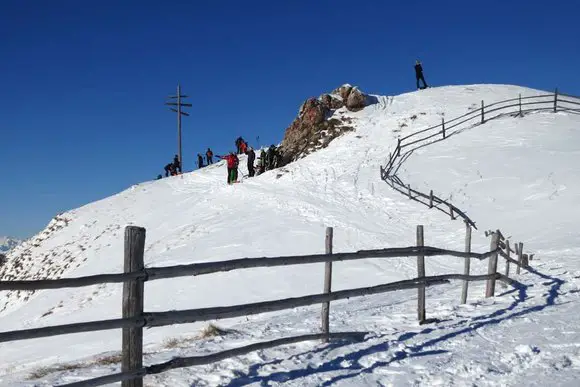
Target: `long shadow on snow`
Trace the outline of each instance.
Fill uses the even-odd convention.
[[[517,291],[518,295],[512,304],[490,314],[462,320],[450,326],[445,326],[434,328],[427,328],[420,331],[401,334],[393,343],[404,342],[418,336],[430,334],[438,330],[447,330],[462,327],[466,322],[471,325],[459,329],[408,347],[408,351],[397,351],[387,360],[377,362],[372,365],[363,368],[359,361],[364,357],[377,353],[387,351],[390,343],[384,342],[350,353],[339,356],[315,367],[308,366],[308,368],[277,372],[267,375],[258,375],[258,371],[263,365],[276,364],[288,359],[274,361],[267,363],[253,365],[245,375],[241,375],[229,383],[229,387],[240,386],[257,382],[265,384],[269,381],[284,382],[320,373],[336,371],[354,371],[347,374],[337,376],[325,382],[322,386],[328,386],[338,381],[355,377],[360,374],[373,372],[376,368],[386,366],[394,362],[408,358],[442,354],[449,352],[445,350],[436,350],[424,351],[424,349],[461,335],[471,333],[482,327],[496,325],[503,321],[543,310],[547,307],[555,305],[561,287],[565,281],[542,273],[532,268],[527,268],[529,272],[549,281],[542,284],[550,287],[545,304],[534,306],[511,314],[507,314],[529,298],[527,292],[529,286],[525,285],[518,286],[512,291],[506,291],[503,296]],[[298,355],[293,355],[293,359],[306,354],[310,354],[346,345],[336,343],[321,348]]]
[[[450,328],[457,327],[467,322],[480,321],[469,326],[420,343],[409,347],[408,348],[411,353],[401,358],[402,359],[412,357],[417,354],[423,356],[429,352],[421,352],[426,348],[432,346],[458,336],[469,333],[488,325],[496,325],[503,321],[540,311],[550,306],[555,305],[555,301],[559,295],[559,291],[565,281],[542,273],[532,268],[528,268],[528,271],[550,281],[542,284],[550,287],[545,304],[532,307],[507,315],[508,312],[514,309],[528,298],[527,290],[530,286],[524,285],[520,286],[515,289],[518,293],[518,297],[507,307],[496,311],[491,314],[472,318],[471,321],[464,319]],[[393,361],[400,360],[401,354],[397,353],[388,361],[376,363],[371,366],[349,374],[338,376],[324,383],[324,385],[330,385],[340,380],[351,378],[363,373],[368,373],[373,371],[378,366],[387,365]],[[426,329],[419,332],[409,332],[400,336],[396,341],[404,341],[423,334],[432,333],[435,329]],[[447,330],[451,327],[440,327],[436,329],[444,329]],[[431,351],[434,355],[438,351]]]

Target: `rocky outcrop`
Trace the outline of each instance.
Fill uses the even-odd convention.
[[[329,93],[322,94],[319,98],[309,98],[300,107],[298,116],[286,130],[285,135],[280,148],[283,164],[296,160],[318,149],[326,147],[331,141],[345,132],[353,130],[348,118],[343,118],[339,115],[333,114],[336,110],[344,108],[350,111],[358,111],[365,107],[368,103],[367,95],[355,87],[345,84]]]
[[[361,92],[358,88],[353,88],[349,93],[346,102],[346,107],[351,111],[357,111],[363,109],[367,104],[367,96]]]

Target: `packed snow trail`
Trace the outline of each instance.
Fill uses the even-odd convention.
[[[362,330],[371,334],[361,343],[305,343],[258,352],[201,367],[177,370],[144,379],[151,385],[243,385],[268,381],[290,385],[464,384],[492,384],[521,385],[524,369],[530,385],[556,376],[564,382],[578,378],[578,366],[580,335],[569,312],[578,302],[580,240],[575,234],[563,232],[577,218],[578,166],[580,134],[571,128],[579,126],[580,116],[558,113],[494,121],[417,152],[401,170],[412,185],[432,187],[441,193],[462,191],[467,197],[466,208],[477,220],[481,232],[473,234],[473,252],[488,251],[489,243],[482,230],[498,228],[536,254],[532,266],[543,275],[524,273],[518,278],[529,287],[484,300],[483,284],[470,285],[469,305],[459,306],[460,282],[427,290],[427,317],[438,317],[441,322],[428,326],[416,325],[416,291],[397,292],[331,304],[331,331]],[[465,226],[403,197],[379,179],[379,167],[399,136],[439,122],[442,114],[452,117],[462,114],[473,104],[542,92],[513,86],[477,85],[435,88],[393,97],[377,97],[378,102],[354,114],[340,108],[335,115],[351,117],[356,130],[333,141],[329,146],[283,168],[246,180],[241,184],[227,185],[224,162],[185,175],[139,184],[119,194],[61,215],[38,243],[28,241],[8,255],[12,262],[25,253],[21,267],[8,267],[18,279],[28,273],[45,273],[49,267],[61,267],[59,275],[69,277],[122,271],[123,227],[129,224],[147,227],[146,266],[161,266],[248,257],[323,253],[325,226],[334,226],[334,252],[415,245],[415,225],[424,224],[426,245],[463,250]],[[212,275],[148,282],[145,288],[145,311],[159,311],[239,304],[321,292],[324,264],[298,267],[242,270]],[[81,380],[118,371],[118,364],[98,360],[120,350],[120,331],[116,330],[0,344],[0,385],[54,384]],[[258,341],[319,331],[319,305],[294,310],[219,321],[218,326],[236,331],[223,337],[196,339],[203,322],[145,330],[146,365],[178,356],[205,354]],[[122,286],[111,284],[75,289],[36,292],[25,301],[25,293],[0,292],[2,331],[120,317]],[[375,259],[334,264],[333,290],[375,285],[416,276],[415,259]],[[463,272],[463,261],[453,257],[428,258],[427,275]],[[557,195],[546,194],[551,172],[556,172]],[[472,274],[486,273],[487,262],[472,262]],[[475,177],[473,167],[486,167],[483,177]],[[548,131],[552,139],[542,148],[542,137]],[[544,163],[528,165],[541,152]],[[518,147],[517,136],[530,136]],[[47,374],[30,379],[37,370]],[[69,369],[54,370],[58,366],[70,365]],[[239,163],[245,174],[244,156]]]

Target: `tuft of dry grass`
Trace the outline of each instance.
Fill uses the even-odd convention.
[[[29,377],[29,380],[39,379],[48,375],[55,372],[74,370],[84,367],[84,365],[77,363],[71,364],[64,364],[58,365],[51,367],[43,367],[36,370],[31,373]]]
[[[116,354],[102,357],[97,359],[90,363],[90,364],[101,365],[109,365],[121,363],[122,359],[122,355],[119,353],[120,354]]]
[[[227,334],[230,333],[228,330],[222,329],[213,324],[209,324],[208,326],[203,329],[200,333],[200,338],[206,338],[218,336],[222,336]]]

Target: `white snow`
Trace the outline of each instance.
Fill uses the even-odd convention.
[[[0,253],[5,253],[13,248],[18,245],[21,241],[15,238],[9,237],[3,236],[5,237],[0,237]]]
[[[520,289],[498,287],[496,297],[484,299],[484,283],[471,283],[468,305],[458,305],[461,282],[427,289],[427,317],[440,319],[436,324],[417,325],[416,291],[403,291],[331,303],[331,331],[369,331],[363,342],[301,343],[253,353],[204,366],[181,369],[145,378],[145,386],[279,385],[299,386],[360,385],[575,385],[580,373],[580,328],[575,313],[580,305],[580,237],[574,227],[580,212],[577,208],[580,179],[580,116],[569,113],[538,113],[519,118],[501,118],[476,127],[415,152],[398,172],[402,180],[421,190],[433,190],[467,212],[480,228],[473,235],[473,251],[487,251],[490,244],[483,231],[500,228],[513,241],[523,241],[525,250],[535,254],[531,270],[515,277],[527,286]],[[465,225],[400,195],[379,179],[379,170],[396,144],[397,137],[463,114],[474,105],[545,92],[508,85],[476,85],[435,88],[393,97],[377,96],[378,103],[353,114],[339,108],[335,114],[352,117],[355,130],[335,140],[327,147],[283,168],[228,187],[223,162],[186,175],[139,184],[117,195],[62,214],[44,232],[20,245],[8,255],[8,270],[18,277],[50,274],[69,277],[123,271],[123,228],[130,224],[147,227],[146,265],[160,266],[248,257],[324,253],[324,227],[334,226],[334,252],[415,245],[415,225],[423,224],[426,245],[463,250]],[[147,282],[145,289],[145,311],[158,311],[239,304],[321,292],[324,264],[281,268],[243,270],[220,274]],[[120,351],[120,329],[0,344],[0,386],[57,385],[120,371],[119,364],[98,360]],[[197,338],[207,323],[179,325],[145,330],[145,364],[154,364],[178,356],[201,355],[256,342],[319,331],[320,305],[215,322],[221,328],[234,330],[223,337]],[[111,284],[84,288],[36,292],[25,301],[25,294],[0,292],[0,317],[2,331],[120,317],[122,285]],[[333,290],[375,285],[416,276],[416,261],[412,258],[367,260],[334,264]],[[455,257],[427,258],[427,275],[463,271],[463,262]],[[486,273],[488,262],[472,262],[472,274]],[[245,159],[240,164],[245,174]]]

